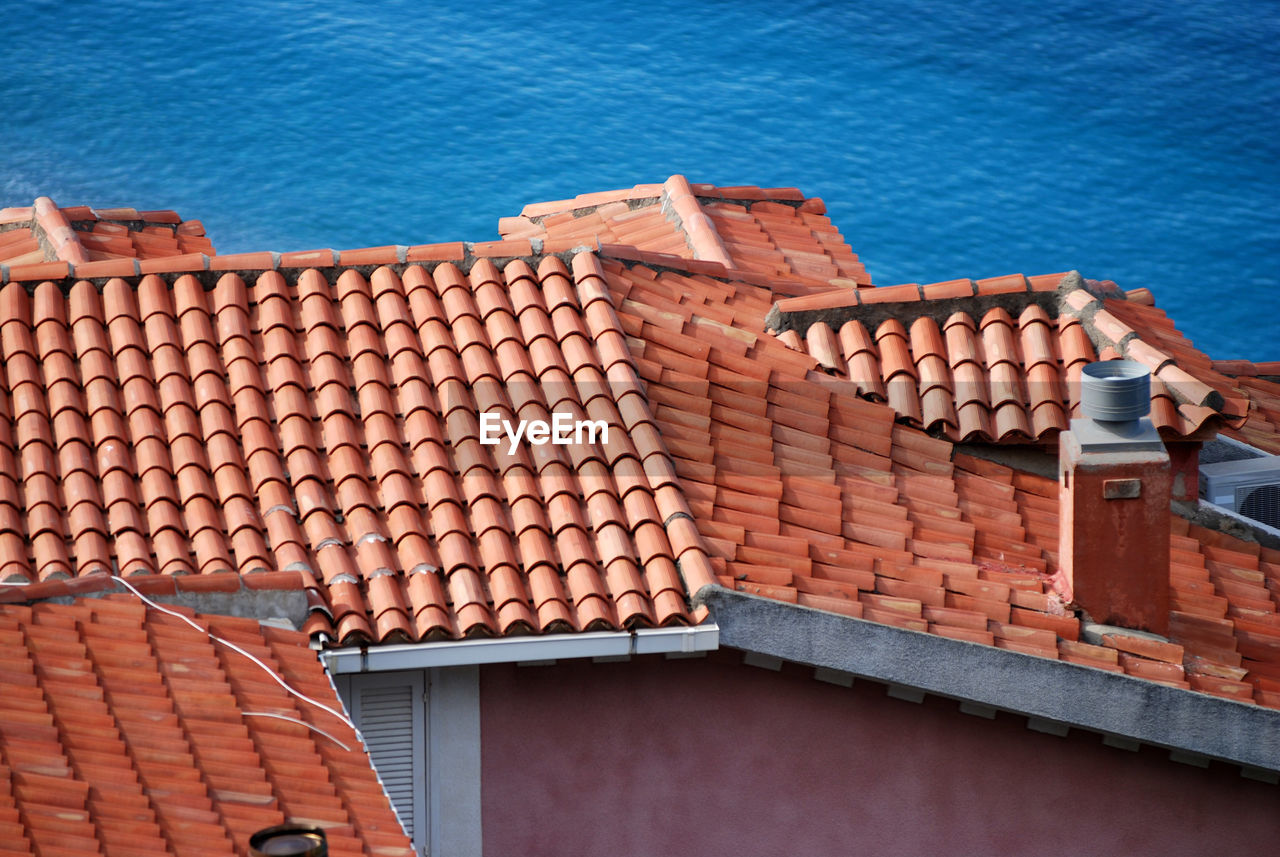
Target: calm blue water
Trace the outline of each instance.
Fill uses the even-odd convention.
[[[116,4],[30,3],[9,6],[2,17],[0,205],[25,204],[42,193],[62,203],[173,208],[203,221],[220,252],[492,239],[498,217],[518,213],[524,203],[666,179],[672,172],[719,184],[793,185],[827,200],[831,215],[879,284],[1065,270],[1150,288],[1196,344],[1218,357],[1280,358],[1280,5],[1256,0],[1040,3],[984,0],[962,4],[865,0],[856,3],[656,2],[625,9],[604,2],[494,3],[233,2],[178,4],[132,0]]]

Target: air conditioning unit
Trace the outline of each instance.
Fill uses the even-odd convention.
[[[1280,529],[1280,455],[1204,464],[1200,468],[1200,498],[1274,528]]]

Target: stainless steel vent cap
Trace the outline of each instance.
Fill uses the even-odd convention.
[[[1150,371],[1144,364],[1127,360],[1115,360],[1090,363],[1083,368],[1081,376],[1081,411],[1084,416],[1102,422],[1132,422],[1140,419],[1150,413]]]

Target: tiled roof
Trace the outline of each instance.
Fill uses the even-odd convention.
[[[709,583],[916,630],[1100,666],[1272,705],[1280,704],[1280,554],[1174,520],[1174,647],[1090,646],[1047,583],[1057,564],[1057,490],[1054,482],[956,453],[965,363],[980,366],[982,381],[1022,385],[1047,373],[1060,385],[1087,359],[1127,356],[1153,366],[1157,420],[1176,437],[1241,423],[1245,401],[1142,295],[1060,276],[875,289],[744,268],[716,231],[730,263],[602,242],[598,250],[537,255],[534,237],[493,242],[141,261],[142,277],[106,261],[10,269],[0,298],[1,404],[10,408],[0,434],[0,578],[34,581],[110,568],[144,576],[299,570],[312,593],[307,630],[347,644],[687,624],[705,615],[689,599]],[[479,443],[479,413],[543,420],[554,411],[604,421],[612,430],[607,444],[488,446]],[[662,185],[526,209],[529,220],[601,206],[687,199],[681,223],[713,221],[710,189],[673,179]],[[990,437],[1051,439],[1071,403],[1063,398],[987,400]],[[954,436],[945,418],[921,431],[941,389],[957,412]],[[694,257],[717,255],[705,229],[682,226]],[[855,321],[875,346],[844,354]],[[913,388],[921,416],[893,393]],[[878,401],[871,373],[878,373],[888,404]]]
[[[291,819],[325,826],[331,855],[408,855],[413,854],[354,731],[345,722],[292,696],[258,666],[175,617],[147,610],[130,596],[60,605],[0,606],[0,824],[0,855],[208,855],[244,855],[252,832]],[[189,614],[200,627],[250,652],[301,693],[340,711],[340,703],[305,635],[235,618]]]
[[[822,200],[806,197],[794,188],[761,189],[753,186],[720,188],[706,184],[690,184],[681,176],[674,176],[662,185],[639,185],[631,189],[584,194],[573,199],[526,206],[520,216],[500,220],[499,229],[504,238],[540,241],[541,252],[560,252],[584,246],[623,245],[684,258],[718,262],[728,269],[811,283],[826,283],[837,278],[847,279],[850,286],[870,285],[870,278],[856,256],[827,217]]]
[[[46,260],[45,254],[31,226],[20,223],[0,231],[0,264],[13,265],[33,264]]]
[[[693,581],[706,563],[617,321],[591,255],[580,255],[575,279],[555,257],[533,269],[518,260],[501,272],[485,259],[464,276],[453,263],[373,272],[309,269],[209,278],[209,291],[195,275],[90,284],[7,286],[0,294],[5,419],[0,421],[0,540],[6,558],[0,580],[37,580],[117,568],[123,575],[302,569],[316,580],[316,629],[346,640],[389,640],[659,625],[691,621],[675,561]],[[568,410],[610,424],[608,445],[523,446],[513,455],[479,442],[478,414],[491,411],[532,420]]]
[[[1080,641],[1080,621],[1062,605],[1047,582],[1056,565],[1058,506],[1056,482],[954,452],[952,444],[896,422],[894,410],[863,399],[855,383],[821,373],[816,359],[760,332],[771,297],[762,288],[605,261],[606,277],[654,406],[654,415],[670,450],[720,583],[737,590],[922,631],[1104,668],[1280,708],[1280,553],[1173,519],[1173,646],[1136,648],[1121,638],[1099,647]]]
[[[1246,397],[1249,402],[1249,415],[1244,425],[1223,431],[1229,436],[1272,454],[1280,455],[1280,362],[1255,363],[1241,360],[1213,361],[1213,369],[1225,375],[1232,376],[1233,387],[1237,394]]]
[[[215,251],[199,221],[182,219],[172,211],[140,211],[130,208],[94,209],[87,206],[60,208],[48,197],[41,197],[31,206],[0,209],[0,264],[12,267],[59,261],[75,264],[116,259],[156,259],[192,254],[214,255]]]
[[[1144,303],[1148,295],[1136,292],[1132,300],[1111,283],[1084,281],[1076,275],[1055,274],[1028,278],[1023,275],[855,290],[843,289],[779,300],[768,322],[787,344],[814,357],[825,370],[854,383],[862,397],[888,403],[903,422],[956,441],[1050,441],[1078,415],[1080,370],[1091,361],[1124,357],[1147,365],[1152,371],[1151,420],[1168,437],[1188,437],[1204,429],[1240,426],[1249,405],[1228,379],[1213,369],[1208,358],[1191,347],[1162,312]]]

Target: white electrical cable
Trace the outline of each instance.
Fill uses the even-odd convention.
[[[330,714],[359,734],[354,723],[342,713],[304,694],[292,687],[271,668],[256,657],[235,644],[216,635],[202,628],[188,617],[177,611],[171,610],[153,601],[143,594],[123,578],[111,574],[111,579],[123,585],[148,606],[182,620],[196,630],[207,635],[211,640],[222,644],[256,664],[289,693],[305,702]]]
[[[305,727],[324,736],[337,745],[346,751],[350,751],[350,747],[331,734],[319,728],[300,719],[277,713],[261,712],[241,712],[242,717],[266,717],[288,721]]]

